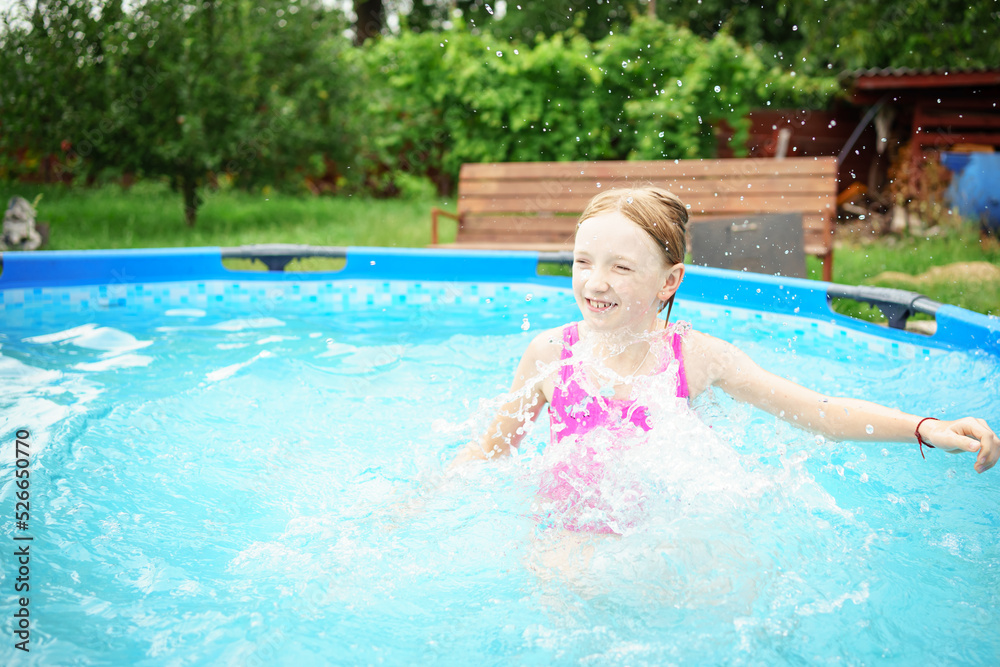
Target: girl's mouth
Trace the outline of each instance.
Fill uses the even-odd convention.
[[[610,302],[591,299],[587,298],[586,302],[592,311],[599,312],[607,312],[614,308],[617,304]]]

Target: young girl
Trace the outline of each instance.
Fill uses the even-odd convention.
[[[656,429],[670,429],[671,423],[656,423],[643,399],[655,387],[657,404],[668,398],[684,405],[712,386],[798,426],[838,440],[911,442],[951,452],[978,452],[974,469],[981,473],[994,466],[1000,453],[1000,442],[984,420],[967,417],[952,422],[914,415],[862,400],[824,396],[764,370],[732,344],[691,329],[685,323],[668,325],[671,307],[684,275],[685,229],[688,218],[684,204],[673,193],[654,187],[608,190],[593,198],[580,218],[575,239],[572,288],[583,319],[539,334],[528,346],[515,372],[510,398],[481,439],[461,452],[454,463],[505,455],[520,443],[528,424],[549,404],[552,443],[573,443],[598,429],[623,440]],[[602,462],[586,444],[581,452],[560,459],[543,473],[540,496],[568,505],[580,502],[582,489],[601,477]],[[613,533],[616,527],[603,524],[582,530]],[[667,307],[666,321],[657,315]]]

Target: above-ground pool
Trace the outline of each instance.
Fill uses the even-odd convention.
[[[548,430],[544,414],[515,457],[441,474],[461,446],[477,437],[502,399],[523,349],[537,332],[579,318],[567,278],[538,276],[533,253],[457,253],[351,249],[340,272],[305,274],[231,272],[222,268],[219,248],[158,251],[4,254],[0,288],[0,403],[3,444],[3,664],[626,664],[995,664],[1000,656],[1000,471],[976,475],[972,457],[929,451],[923,461],[915,444],[828,442],[719,394],[701,396],[693,407],[707,428],[665,434],[631,460],[627,491],[643,490],[642,514],[622,536],[559,541],[535,493]],[[824,284],[691,268],[671,317],[738,344],[764,367],[824,393],[861,397],[932,417],[980,416],[1000,427],[1000,327],[994,319],[942,305],[933,337],[878,327],[831,313]],[[15,592],[20,566],[10,554],[28,544],[30,590]],[[30,654],[17,649],[19,627],[30,633]]]

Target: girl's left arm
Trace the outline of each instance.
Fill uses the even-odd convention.
[[[823,395],[762,369],[747,355],[729,343],[701,334],[700,346],[705,346],[703,359],[708,360],[706,384],[714,384],[736,399],[746,402],[794,424],[837,440],[915,442],[917,426],[924,442],[951,453],[978,452],[974,469],[980,473],[992,468],[1000,456],[1000,441],[984,420],[971,417],[954,420],[926,420],[921,423],[922,417],[863,400]]]

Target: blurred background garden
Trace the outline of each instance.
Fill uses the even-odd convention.
[[[1000,249],[987,214],[957,208],[952,201],[958,168],[941,155],[995,154],[1000,140],[1000,2],[853,1],[603,0],[505,3],[474,0],[299,0],[167,1],[19,0],[0,3],[0,194],[5,202],[16,194],[36,203],[38,221],[47,224],[46,250],[288,243],[420,247],[430,243],[429,210],[434,206],[454,210],[459,167],[468,162],[673,159],[834,155],[840,161],[834,281],[905,288],[984,313],[1000,314]],[[809,274],[818,278],[818,262],[810,257]],[[444,226],[442,241],[454,237],[454,226]]]

